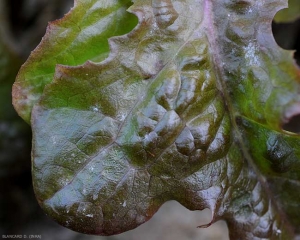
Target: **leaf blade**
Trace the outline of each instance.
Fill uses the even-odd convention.
[[[297,112],[299,100],[299,71],[292,61],[289,53],[278,48],[271,34],[272,15],[284,5],[284,1],[238,1],[230,4],[225,1],[136,1],[130,10],[139,17],[139,25],[129,34],[111,39],[112,52],[109,58],[98,65],[90,62],[78,67],[58,66],[53,82],[47,85],[40,100],[33,109],[34,148],[33,157],[35,190],[42,206],[48,213],[63,225],[82,232],[98,234],[114,234],[136,227],[151,217],[164,201],[174,199],[191,209],[202,209],[208,206],[213,212],[212,223],[222,217],[228,222],[232,238],[266,238],[271,239],[290,238],[297,229],[297,219],[291,215],[298,210],[293,204],[298,197],[291,195],[275,198],[282,188],[273,185],[275,171],[283,179],[287,167],[275,158],[275,167],[267,164],[268,145],[272,144],[271,158],[285,152],[280,148],[281,141],[268,141],[270,136],[281,135],[288,143],[286,157],[288,165],[298,166],[299,158],[298,150],[299,135],[291,137],[280,126]],[[284,205],[285,198],[292,199],[290,204]],[[253,19],[257,19],[258,25],[253,24]],[[74,158],[81,163],[74,163]]]
[[[15,109],[24,120],[29,123],[32,107],[37,102],[41,95],[45,86],[52,81],[55,71],[56,64],[62,64],[72,66],[82,64],[88,60],[93,61],[101,61],[107,57],[109,52],[109,48],[107,38],[114,36],[114,34],[121,35],[131,30],[136,25],[136,20],[133,16],[126,13],[126,9],[131,4],[129,0],[124,1],[116,0],[101,4],[97,1],[93,0],[87,1],[77,0],[74,7],[64,18],[55,21],[49,24],[46,34],[39,46],[35,49],[21,69],[13,88],[14,102]]]

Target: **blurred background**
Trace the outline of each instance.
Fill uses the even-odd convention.
[[[42,239],[73,240],[80,239],[95,240],[153,240],[157,239],[166,240],[229,240],[226,222],[220,221],[206,229],[200,229],[196,227],[210,222],[211,216],[209,210],[191,212],[175,201],[165,203],[150,221],[131,231],[119,235],[108,237],[89,236],[77,233],[60,226],[46,216],[40,209],[34,196],[31,180],[30,152],[31,148],[31,128],[16,115],[11,103],[11,88],[20,67],[26,60],[30,53],[38,44],[45,33],[47,22],[61,17],[71,9],[74,0],[0,0],[0,7],[0,236],[14,234],[41,235]],[[273,22],[272,26],[275,39],[280,46],[288,50],[297,49],[295,56],[300,66],[300,19],[287,22]]]

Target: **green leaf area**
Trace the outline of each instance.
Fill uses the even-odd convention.
[[[294,21],[298,18],[300,17],[300,4],[299,0],[289,0],[288,3],[289,3],[289,7],[278,12],[275,17],[274,20],[277,22],[290,22]]]
[[[293,60],[292,53],[279,48],[272,37],[271,22],[276,12],[287,5],[283,0],[228,1],[224,0],[135,0],[129,10],[132,14],[124,12],[130,1],[76,1],[76,7],[63,19],[50,25],[42,42],[22,68],[13,89],[15,107],[23,118],[29,122],[31,112],[31,124],[33,131],[33,179],[36,196],[43,209],[59,223],[74,230],[91,234],[108,235],[120,233],[136,227],[151,218],[161,205],[168,200],[176,200],[191,210],[212,209],[212,223],[223,218],[227,222],[231,239],[291,239],[300,232],[300,181],[300,135],[283,129],[300,113],[300,72]],[[135,28],[127,34],[122,35],[114,29],[127,30]],[[110,52],[104,48],[108,36],[116,36],[109,39]],[[65,66],[74,65],[86,60],[91,60],[80,66]],[[107,56],[102,62],[95,62]]]

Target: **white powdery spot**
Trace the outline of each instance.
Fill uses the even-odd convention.
[[[83,202],[79,204],[77,211],[78,213],[85,214],[87,205],[87,204]]]
[[[84,188],[82,192],[82,194],[86,196],[87,194],[87,190]]]
[[[54,146],[55,145],[57,144],[56,137],[56,136],[53,136],[52,135],[51,140]]]
[[[258,50],[257,51],[257,46],[254,44],[256,43],[250,42],[247,47],[244,47],[246,61],[247,60],[249,61],[250,65],[259,65],[259,58],[257,54]]]
[[[88,214],[85,216],[92,218],[93,216],[93,214]]]
[[[257,1],[255,2],[257,7],[259,8],[263,8],[265,4],[266,3],[261,1]]]
[[[89,171],[93,172],[94,170],[94,166],[90,166],[89,169]]]
[[[99,108],[95,106],[94,106],[90,108],[92,109],[91,110],[94,112],[99,112]]]
[[[136,223],[140,224],[144,223],[146,219],[145,218],[144,216],[140,215],[139,214],[136,218]]]
[[[63,178],[61,179],[60,180],[60,184],[61,186],[65,186],[69,184],[70,181],[68,179],[64,178]]]
[[[95,193],[93,195],[93,200],[97,200],[98,199],[98,195],[99,194]]]
[[[125,207],[126,207],[127,204],[126,201],[124,201],[122,206]]]
[[[124,121],[126,117],[126,113],[122,113],[117,116],[117,117],[119,121]]]

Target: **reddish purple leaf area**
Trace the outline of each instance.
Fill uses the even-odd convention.
[[[124,8],[130,5],[130,1],[78,0],[72,11],[63,19],[50,25],[45,38],[20,71],[13,90],[15,107],[26,121],[30,122],[33,130],[33,179],[36,196],[44,211],[61,224],[76,231],[90,234],[109,235],[120,233],[134,228],[151,218],[165,201],[174,200],[191,210],[211,209],[213,216],[210,224],[222,218],[228,223],[230,239],[291,239],[300,232],[299,204],[300,200],[298,189],[300,177],[300,135],[281,128],[299,113],[300,96],[299,71],[290,52],[280,49],[274,41],[270,25],[276,12],[287,5],[285,0],[136,0],[126,13]],[[138,24],[127,34],[112,35],[123,23],[103,16],[121,16],[133,24],[138,17]],[[103,32],[109,32],[113,37],[109,39],[110,50],[101,50],[91,38],[107,41],[107,35],[103,36]],[[80,47],[81,59],[90,60],[82,65],[68,63],[77,50],[77,43]],[[89,55],[95,48],[100,57]],[[50,60],[46,63],[36,61],[45,58]],[[50,45],[54,52],[46,52]]]

